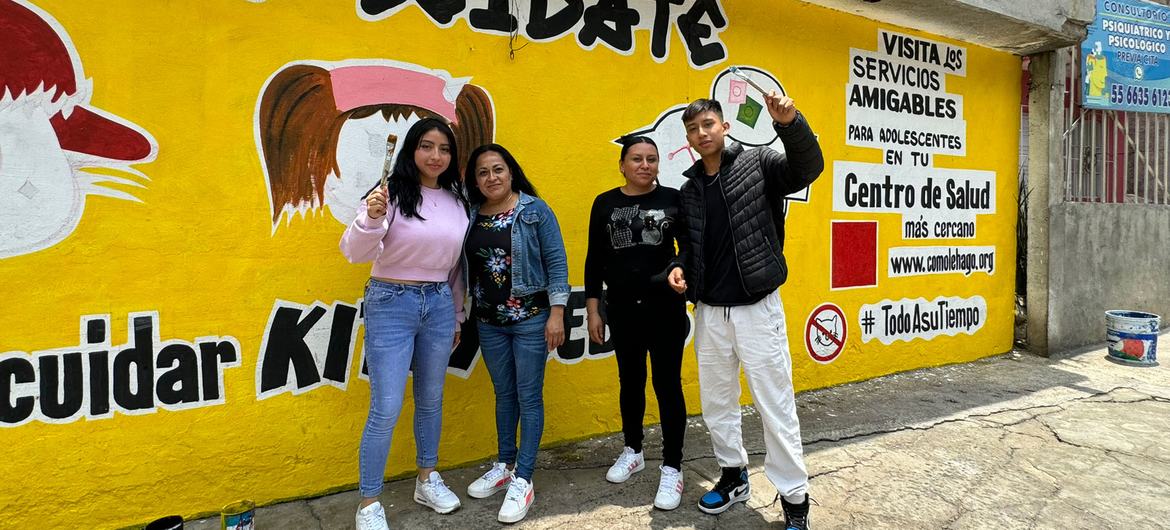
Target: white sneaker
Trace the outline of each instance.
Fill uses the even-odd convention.
[[[534,493],[533,484],[521,477],[513,477],[504,500],[498,513],[498,521],[504,523],[513,523],[521,521],[525,517],[528,510],[534,502]]]
[[[614,483],[622,483],[626,481],[635,473],[641,471],[645,468],[645,464],[642,452],[635,452],[630,447],[625,447],[615,462],[609,469],[606,474],[607,481]]]
[[[375,502],[358,510],[356,517],[356,526],[357,530],[389,530],[384,510],[380,502]]]
[[[680,471],[668,466],[660,466],[661,474],[660,481],[654,504],[655,507],[662,510],[672,510],[678,507],[680,503],[684,485],[683,473]]]
[[[468,486],[467,493],[470,497],[480,499],[489,497],[507,488],[513,478],[513,471],[507,469],[507,465],[503,463],[497,462],[483,475]]]
[[[415,502],[431,508],[439,514],[446,514],[454,511],[462,506],[457,496],[446,486],[438,472],[432,471],[429,476],[427,481],[423,482],[416,481],[414,496]]]

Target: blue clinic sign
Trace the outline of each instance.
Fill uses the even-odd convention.
[[[1141,0],[1097,0],[1097,15],[1082,46],[1081,82],[1084,96],[1082,102],[1085,107],[1101,109],[1170,113],[1170,8]]]

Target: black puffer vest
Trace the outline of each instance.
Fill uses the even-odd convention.
[[[720,172],[720,185],[727,202],[734,249],[746,292],[754,296],[775,290],[786,281],[788,270],[783,253],[785,222],[784,197],[805,188],[815,180],[824,169],[823,156],[816,138],[803,115],[798,114],[796,121],[786,127],[775,126],[787,154],[782,154],[770,148],[759,148],[745,151],[739,143],[733,142],[724,150]],[[684,174],[688,179],[680,189],[690,236],[690,248],[680,252],[688,286],[687,298],[696,303],[704,281],[703,234],[705,219],[703,177],[706,171],[700,159]]]

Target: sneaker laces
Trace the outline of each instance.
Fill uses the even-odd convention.
[[[434,479],[428,479],[427,481],[422,483],[423,488],[427,495],[433,498],[439,498],[454,494],[450,489],[446,487],[444,481],[440,476]]]
[[[482,477],[482,479],[488,482],[493,482],[497,481],[505,476],[507,472],[505,464],[496,463]]]
[[[615,465],[623,469],[623,470],[628,469],[629,465],[636,460],[637,454],[631,448],[625,448],[622,453],[615,462]]]
[[[660,479],[658,490],[659,493],[668,493],[672,494],[677,493],[677,483],[681,476],[681,472],[675,471],[668,471],[663,469]]]
[[[527,482],[522,479],[518,478],[510,482],[505,498],[505,501],[510,500],[519,502],[522,501],[525,494],[526,486]]]
[[[358,512],[358,516],[364,523],[371,524],[376,523],[379,519],[379,514],[383,511],[376,509],[366,511],[366,507],[362,507]],[[374,506],[372,504],[368,506]]]
[[[807,528],[807,522],[808,518],[807,515],[801,516],[786,514],[785,515],[787,530],[802,530]]]

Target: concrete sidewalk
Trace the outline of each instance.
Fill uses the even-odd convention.
[[[800,394],[798,400],[813,501],[811,521],[816,529],[885,528],[986,528],[1119,529],[1170,528],[1170,374],[1167,367],[1137,368],[1110,363],[1101,349],[1057,360],[1013,353],[973,363],[918,371]],[[658,480],[659,433],[656,427],[647,432],[647,469],[622,485],[607,484],[604,473],[622,447],[620,434],[542,450],[535,478],[537,500],[525,520],[514,527],[527,529],[560,528],[775,528],[781,516],[774,490],[762,473],[763,443],[759,418],[749,406],[744,415],[744,437],[751,455],[752,500],[719,516],[704,515],[694,505],[719,474],[701,417],[690,418],[684,467],[687,483],[682,506],[668,513],[651,508]],[[393,528],[493,528],[502,493],[485,500],[467,498],[464,487],[486,469],[486,465],[445,471],[444,478],[463,501],[463,509],[444,517],[412,502],[413,479],[390,482],[382,498]],[[258,528],[352,529],[358,497],[354,491],[262,508],[257,513]],[[218,529],[218,519],[210,519],[187,524],[187,528]],[[1170,353],[1170,336],[1162,336],[1159,350]]]

